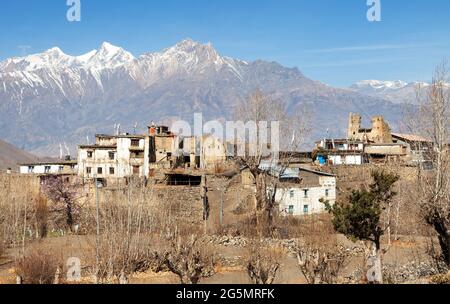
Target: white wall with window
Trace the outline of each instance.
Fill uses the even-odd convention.
[[[326,212],[325,207],[321,200],[327,201],[333,205],[336,200],[336,177],[324,176],[319,178],[320,185],[316,187],[304,187],[300,184],[291,184],[286,187],[278,189],[276,196],[276,200],[279,205],[281,214],[295,216],[308,215]]]
[[[61,164],[57,163],[50,163],[46,164],[42,163],[43,164],[27,164],[21,165],[19,170],[20,174],[60,174],[77,173],[77,165],[74,163]]]

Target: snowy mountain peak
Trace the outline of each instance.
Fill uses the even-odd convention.
[[[107,42],[103,42],[99,49],[95,53],[92,51],[84,55],[77,57],[80,58],[81,56],[81,61],[87,64],[91,68],[95,68],[99,69],[106,68],[115,68],[125,64],[134,60],[135,58],[132,54],[119,47],[113,45]]]
[[[58,47],[54,47],[50,49],[48,49],[48,50],[43,53],[46,54],[47,54],[55,56],[66,56],[66,54]]]
[[[111,44],[108,42],[103,42],[98,50],[98,54],[100,54],[104,56],[111,56],[115,55],[119,53],[127,53],[125,50],[117,46],[115,46]]]
[[[208,60],[212,59],[216,60],[217,58],[221,57],[215,49],[211,43],[203,44],[199,42],[194,41],[191,39],[185,39],[170,48],[165,50],[165,53],[170,56],[170,55],[193,56],[198,56],[199,59],[208,59]]]
[[[119,47],[113,45],[105,41],[98,50],[93,50],[85,54],[78,56],[71,56],[64,53],[60,48],[56,47],[47,50],[42,53],[8,59],[0,64],[0,72],[17,71],[29,72],[42,69],[59,69],[70,68],[93,69],[97,70],[117,68],[134,60],[134,56],[130,53]]]
[[[191,51],[195,49],[197,47],[201,45],[200,43],[195,41],[190,38],[188,38],[181,41],[176,44],[171,48],[169,49],[175,49],[181,51]]]
[[[351,87],[354,88],[360,88],[358,89],[369,88],[378,90],[393,89],[400,89],[405,87],[409,85],[409,83],[400,80],[392,81],[369,80],[368,80],[365,80],[358,82]]]

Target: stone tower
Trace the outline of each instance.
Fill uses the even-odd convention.
[[[391,130],[389,126],[385,121],[383,117],[384,116],[377,116],[372,119],[372,130],[370,134],[370,140],[376,143],[393,143],[392,135]]]
[[[348,133],[347,137],[351,140],[360,140],[360,132],[362,120],[361,116],[358,114],[350,113],[349,118],[349,122]]]

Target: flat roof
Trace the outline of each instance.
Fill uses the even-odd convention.
[[[117,145],[79,145],[78,148],[81,149],[117,149]]]
[[[138,134],[133,135],[129,134],[117,135],[97,134],[96,134],[95,138],[125,138],[140,139],[144,139],[145,137],[145,135],[136,135]]]
[[[356,143],[361,144],[365,143],[364,142],[360,140],[344,139],[325,139],[326,142],[333,142],[334,140],[335,144],[337,142],[350,143],[354,144]],[[323,140],[319,140],[321,141],[317,141],[314,143],[322,143]]]
[[[75,165],[77,164],[77,160],[72,160],[70,161],[61,161],[45,162],[27,163],[19,164],[19,166],[40,166],[45,165]]]

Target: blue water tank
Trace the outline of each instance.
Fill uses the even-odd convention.
[[[320,155],[318,156],[319,164],[321,165],[325,165],[327,161],[326,157],[322,155]]]

